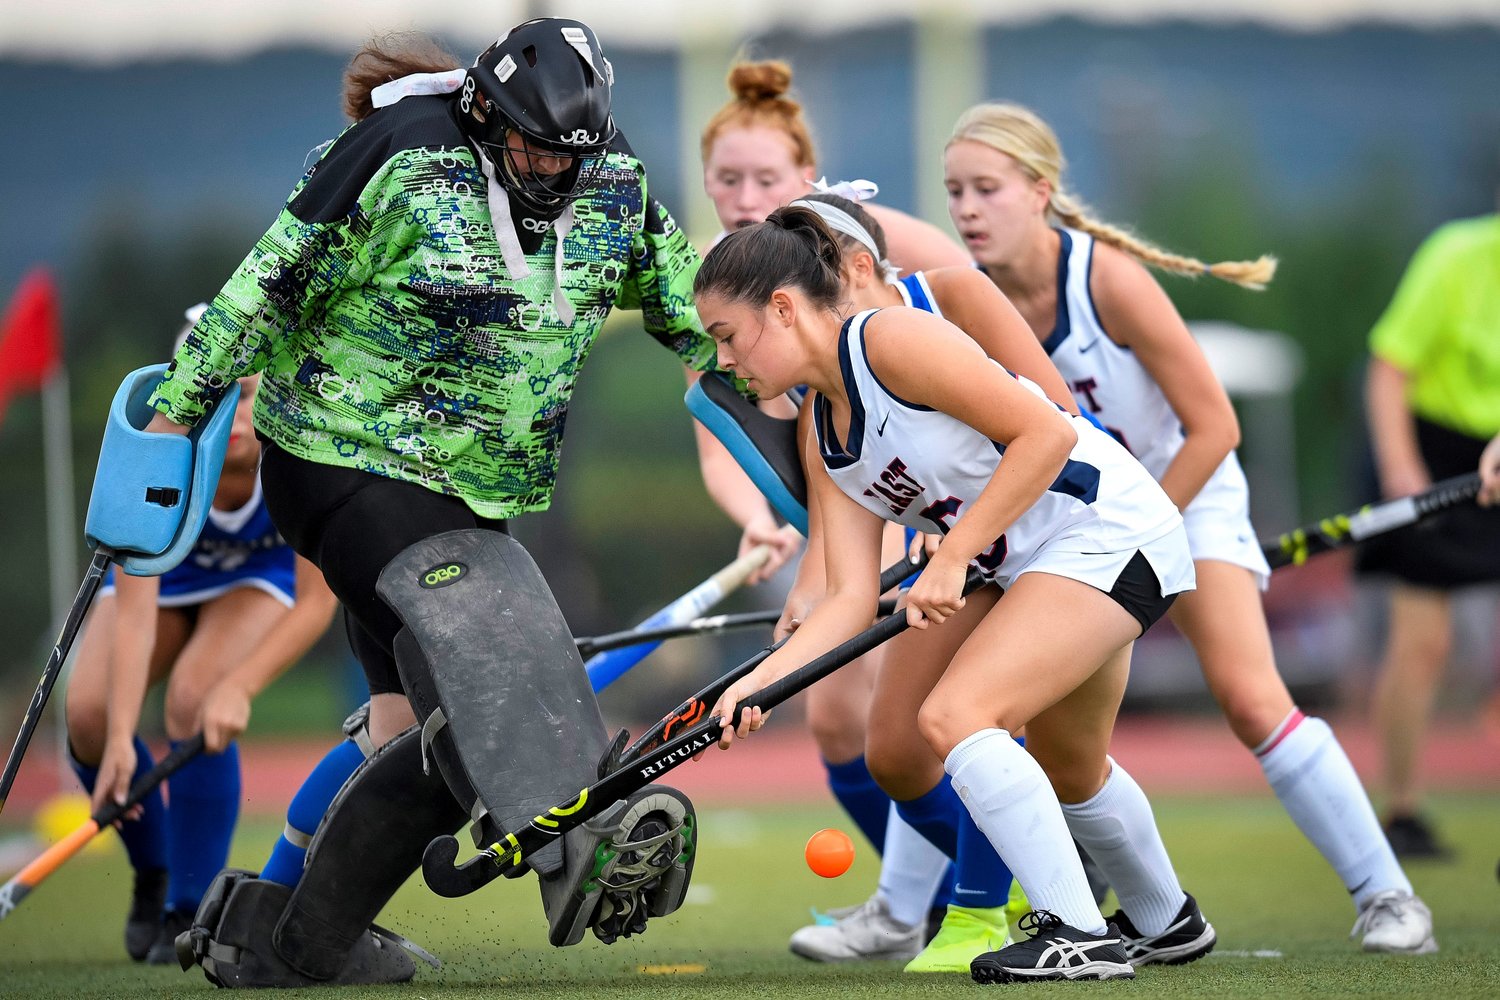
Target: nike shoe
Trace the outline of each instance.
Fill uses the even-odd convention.
[[[1350,934],[1351,938],[1362,935],[1362,946],[1365,951],[1404,954],[1430,954],[1439,950],[1434,936],[1431,911],[1421,899],[1407,892],[1395,889],[1378,894],[1363,907]]]
[[[1128,961],[1135,967],[1153,964],[1176,965],[1192,962],[1211,952],[1216,945],[1216,932],[1204,917],[1195,899],[1186,893],[1186,900],[1171,924],[1158,935],[1145,935],[1138,931],[1122,910],[1107,918],[1108,922],[1117,928],[1123,938]]]
[[[816,924],[798,929],[791,937],[789,947],[793,953],[812,961],[831,963],[871,960],[888,960],[911,961],[922,949],[923,929],[922,925],[910,926],[892,919],[886,902],[877,894],[846,915],[829,924]]]
[[[1043,980],[1098,980],[1135,978],[1135,970],[1127,959],[1123,942],[1115,928],[1108,926],[1103,934],[1095,935],[1066,924],[1049,910],[1035,910],[1020,921],[1020,930],[1033,932],[1030,939],[975,958],[971,965],[971,977],[981,984]]]
[[[973,960],[979,955],[1004,948],[1008,939],[1006,914],[1004,907],[972,908],[949,904],[938,932],[922,951],[905,966],[904,971],[912,973],[970,972]]]

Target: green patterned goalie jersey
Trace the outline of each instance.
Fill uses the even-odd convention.
[[[648,195],[644,168],[621,139],[616,142],[586,194],[575,203],[559,252],[557,232],[548,231],[518,277],[506,264],[489,207],[488,181],[455,119],[450,97],[410,97],[347,128],[300,182],[272,228],[256,244],[184,343],[152,404],[178,422],[192,424],[229,381],[260,370],[265,374],[255,406],[256,428],[289,453],[313,462],[360,469],[460,497],[481,517],[505,517],[547,507],[555,480],[567,408],[582,365],[612,307],[639,308],[647,331],[697,371],[714,369],[715,345],[702,331],[690,295],[698,256],[665,210]]]

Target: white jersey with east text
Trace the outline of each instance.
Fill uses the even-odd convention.
[[[819,394],[814,400],[814,423],[823,462],[836,486],[875,515],[924,532],[946,534],[965,514],[1002,463],[1005,447],[959,420],[933,408],[903,400],[887,389],[869,366],[865,352],[865,326],[873,310],[849,319],[840,334],[840,363],[852,413],[846,442],[839,441],[827,400]],[[1047,491],[972,563],[983,573],[1006,587],[1023,572],[1044,571],[1078,579],[1108,593],[1124,564],[1139,550],[1146,554],[1166,595],[1193,588],[1194,576],[1178,512],[1150,475],[1113,440],[1090,422],[1057,409],[1057,419],[1068,421],[1079,436],[1065,467]],[[1017,377],[1023,386],[1044,400],[1046,395],[1031,381]]]

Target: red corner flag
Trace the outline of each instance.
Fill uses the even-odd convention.
[[[0,419],[11,396],[17,392],[39,391],[61,364],[61,349],[56,288],[50,274],[43,268],[37,268],[27,275],[16,292],[0,324]]]

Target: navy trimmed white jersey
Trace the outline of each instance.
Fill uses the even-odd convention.
[[[1159,480],[1186,440],[1180,422],[1157,382],[1130,349],[1110,340],[1095,308],[1089,285],[1095,241],[1090,234],[1062,227],[1058,271],[1058,298],[1056,326],[1043,345],[1082,409],[1090,412]],[[1249,521],[1248,485],[1235,453],[1231,451],[1184,512],[1194,559],[1217,559],[1243,566],[1260,576],[1264,587],[1270,572]]]
[[[203,531],[182,563],[160,576],[158,606],[179,607],[205,603],[231,590],[246,586],[262,590],[289,608],[295,601],[296,557],[271,520],[263,498],[260,481],[257,474],[252,495],[243,506],[230,512],[211,506]],[[113,590],[113,572],[105,581],[105,594]]]
[[[896,397],[870,368],[865,351],[865,325],[876,309],[853,316],[841,330],[839,346],[842,377],[852,412],[847,442],[839,442],[827,400],[820,394],[814,399],[814,425],[823,462],[832,480],[845,494],[876,515],[926,533],[946,534],[968,511],[1003,460],[1005,447],[949,414]],[[1059,409],[1057,419],[1069,421],[1079,436],[1065,467],[1048,490],[972,563],[985,575],[1006,587],[1024,571],[1042,569],[1079,579],[1108,592],[1122,560],[1095,558],[1119,553],[1124,558],[1181,528],[1181,515],[1153,479],[1116,441],[1086,420]],[[1194,586],[1185,543],[1179,557],[1151,558],[1166,595]],[[1045,401],[1043,390],[1027,379],[1012,376]]]

